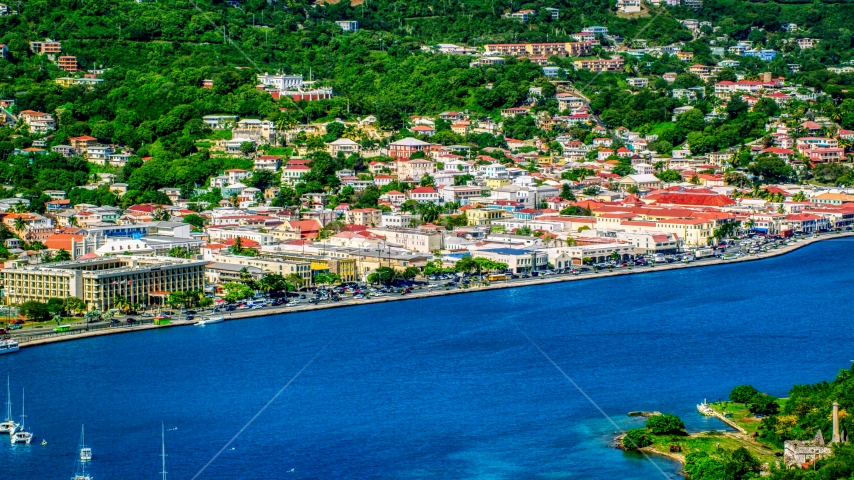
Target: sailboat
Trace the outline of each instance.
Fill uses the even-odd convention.
[[[6,407],[7,405],[6,416],[4,422],[0,424],[0,433],[10,435],[14,434],[17,429],[19,425],[12,419],[12,407],[10,391],[9,377],[7,375],[7,398]]]
[[[92,457],[92,453],[91,448],[85,446],[85,425],[81,427],[81,442],[79,452],[80,462],[86,462],[91,461]]]
[[[75,472],[71,478],[71,480],[93,480],[86,470],[87,461],[91,460],[91,449],[85,447],[84,436],[85,431],[83,427],[81,429],[81,442],[79,452],[79,457],[76,463]]]
[[[167,473],[165,469],[166,454],[165,451],[165,431],[163,423],[161,425],[162,451],[161,455],[162,461],[162,469],[161,473],[162,477],[162,480],[167,480]]]
[[[11,435],[10,442],[11,440],[11,444],[15,444],[19,443],[30,444],[33,437],[33,434],[25,430],[25,419],[26,417],[24,408],[25,398],[25,393],[22,388],[22,413],[21,418],[20,429]]]

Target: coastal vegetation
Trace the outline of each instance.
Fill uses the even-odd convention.
[[[622,439],[622,445],[628,449],[644,448],[649,451],[666,454],[684,463],[684,471],[689,480],[734,480],[758,478],[761,471],[768,480],[825,480],[846,479],[854,477],[854,446],[847,441],[846,434],[854,428],[854,420],[848,412],[854,407],[854,367],[840,370],[834,380],[811,385],[796,385],[790,390],[788,398],[776,398],[761,392],[751,385],[741,385],[732,389],[728,401],[712,403],[710,407],[745,430],[747,435],[717,431],[700,432],[690,434],[665,430],[679,426],[678,417],[665,415],[649,418],[645,428],[630,430]],[[807,465],[785,466],[781,451],[788,440],[812,441],[820,431],[829,446],[831,454],[819,456]],[[831,410],[834,402],[839,404],[838,418],[842,442],[830,444],[832,428]]]

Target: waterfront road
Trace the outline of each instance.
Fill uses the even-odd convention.
[[[343,294],[339,301],[325,300],[311,304],[307,298],[281,306],[243,309],[222,313],[226,320],[232,320],[305,311],[438,296],[504,288],[510,288],[610,276],[642,273],[757,260],[780,255],[821,240],[854,236],[854,232],[820,234],[816,236],[801,236],[792,240],[777,242],[769,241],[765,246],[768,250],[750,254],[737,245],[726,250],[727,257],[737,254],[737,258],[723,259],[716,257],[710,257],[684,262],[662,263],[643,266],[600,268],[583,267],[574,273],[539,275],[480,284],[474,283],[468,286],[446,286],[447,280],[436,280],[437,288],[420,287],[407,294],[393,293],[357,299]],[[118,323],[106,321],[87,324],[83,322],[72,324],[70,332],[54,333],[46,326],[43,330],[30,328],[14,331],[13,338],[19,341],[22,347],[95,336],[156,328],[162,328],[195,324],[200,317],[211,312],[199,310],[194,319],[188,320],[184,314],[173,314],[169,325],[153,325],[153,318],[134,315],[135,323],[128,324],[125,316],[117,317]]]

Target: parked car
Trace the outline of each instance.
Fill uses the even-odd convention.
[[[130,317],[126,319],[126,322],[129,324],[133,324],[137,323],[137,320],[133,318]]]
[[[17,324],[11,324],[8,326],[8,330],[14,330],[21,329],[22,327],[21,325]]]

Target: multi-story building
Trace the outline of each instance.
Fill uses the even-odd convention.
[[[96,145],[90,146],[86,149],[86,158],[93,163],[104,165],[107,163],[109,157],[115,153],[115,151],[112,146],[106,145]]]
[[[625,13],[636,13],[641,11],[641,4],[640,0],[617,0],[616,4],[618,11]]]
[[[74,148],[78,152],[87,152],[88,147],[97,145],[97,138],[90,136],[80,136],[78,137],[73,137],[69,138],[70,146]]]
[[[311,171],[311,168],[306,166],[300,165],[292,165],[294,166],[289,166],[282,169],[281,182],[286,185],[293,185],[300,183],[302,176]]]
[[[56,129],[56,121],[52,116],[46,113],[33,111],[34,110],[25,110],[19,113],[19,117],[29,128],[32,133],[46,133]]]
[[[5,292],[8,303],[18,305],[31,300],[44,302],[51,298],[79,297],[85,302],[87,310],[94,309],[105,311],[113,307],[115,298],[123,297],[132,303],[147,305],[162,303],[169,293],[179,291],[203,290],[205,285],[204,273],[206,261],[189,260],[161,257],[148,257],[120,255],[89,260],[62,262],[50,264],[24,265],[14,264],[9,268],[0,269]]]
[[[309,259],[293,260],[280,258],[260,257],[251,257],[235,255],[227,255],[221,254],[214,257],[214,262],[227,264],[258,268],[264,272],[282,275],[286,277],[290,275],[295,274],[304,279],[307,283],[311,281],[312,273],[312,263]]]
[[[509,265],[507,269],[515,273],[522,273],[526,271],[537,270],[542,270],[546,268],[549,260],[547,252],[533,249],[501,248],[479,250],[472,252],[472,256],[476,258],[484,258]]]
[[[736,82],[730,81],[722,81],[715,84],[715,95],[720,96],[729,96],[736,93],[747,94],[754,94],[775,89],[780,85],[776,82],[750,81],[745,80]]]
[[[367,229],[372,233],[379,236],[385,237],[388,244],[392,244],[408,250],[423,253],[429,253],[442,248],[442,236],[439,232],[431,230],[411,229],[395,229],[378,227]]]
[[[203,117],[203,121],[205,125],[214,130],[231,128],[238,121],[239,117],[235,115],[207,115]]]
[[[609,59],[601,59],[579,60],[572,62],[576,69],[580,69],[589,70],[594,72],[613,71],[622,71],[624,66],[624,59],[619,56]]]
[[[590,41],[583,41],[579,42],[563,42],[541,43],[517,44],[485,44],[486,56],[506,55],[504,56],[541,56],[545,57],[554,56],[571,56],[575,57],[591,55],[594,43]]]
[[[265,170],[276,171],[280,168],[281,164],[281,157],[268,155],[262,155],[255,158],[254,163],[253,169],[256,171],[261,170]]]
[[[259,144],[269,144],[274,143],[278,134],[277,128],[274,122],[255,119],[244,119],[237,122],[232,131],[233,138],[243,138],[251,140]]]
[[[454,202],[463,205],[467,205],[470,198],[478,197],[482,195],[484,189],[479,186],[455,185],[446,185],[440,189],[439,193],[442,201],[447,203]]]
[[[340,152],[347,156],[359,153],[362,147],[356,142],[347,138],[341,138],[327,144],[327,148],[330,155],[335,156]]]
[[[77,60],[75,56],[60,56],[57,60],[57,64],[59,68],[69,73],[73,73],[78,71],[78,64]]]
[[[596,35],[608,35],[608,28],[600,26],[589,26],[591,27],[586,27],[582,29],[582,33],[590,33]]]
[[[426,175],[433,175],[436,171],[435,164],[431,161],[423,159],[416,159],[414,160],[404,160],[396,162],[397,164],[397,172],[399,180],[407,180],[409,179],[419,181]]]
[[[645,88],[649,85],[649,80],[644,77],[633,77],[631,78],[627,78],[626,80],[629,85],[636,88]]]
[[[305,84],[302,75],[271,75],[267,73],[263,75],[258,75],[258,83],[262,85],[271,86],[281,92],[301,89]]]
[[[42,54],[53,55],[57,54],[61,52],[61,43],[48,38],[43,41],[30,41],[30,49],[33,53],[38,54]]]
[[[261,255],[261,259],[278,261],[282,260],[300,263],[306,262],[311,266],[307,277],[303,269],[295,272],[306,279],[309,284],[313,284],[313,276],[317,273],[332,273],[338,275],[342,281],[353,281],[357,279],[356,259],[352,256],[345,253],[340,253],[340,249],[333,246],[323,245],[315,249],[313,254],[307,254],[274,250],[265,250]]]
[[[359,209],[354,209],[347,211],[346,215],[347,219],[347,223],[366,226],[378,226],[382,225],[382,216],[383,218],[382,210],[373,208],[361,208]]]
[[[380,226],[388,228],[410,228],[414,222],[417,226],[418,216],[413,214],[399,213],[382,213]]]
[[[812,163],[822,163],[833,162],[837,163],[842,162],[845,157],[845,148],[815,148],[809,149],[802,153],[809,158]]]
[[[488,225],[495,221],[505,218],[505,211],[498,209],[475,208],[464,211],[467,219],[467,225],[472,226],[479,226]]]
[[[430,143],[415,139],[416,138],[405,138],[389,144],[389,155],[393,158],[409,158],[414,153],[420,151],[424,151],[431,145]]]

